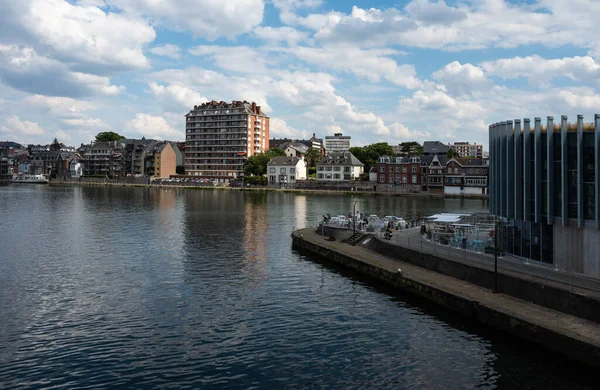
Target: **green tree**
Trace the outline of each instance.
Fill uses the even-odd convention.
[[[450,148],[447,152],[447,157],[448,161],[450,159],[459,157],[457,153],[454,149]]]
[[[401,151],[400,155],[403,157],[421,156],[423,152],[423,146],[417,142],[412,141],[410,142],[406,142],[400,143]]]
[[[349,149],[350,152],[365,165],[364,170],[366,173],[371,169],[369,168],[376,166],[378,161],[381,156],[395,156],[392,148],[389,144],[385,143],[377,143],[363,147],[354,147]]]
[[[117,141],[127,138],[123,136],[114,132],[101,132],[97,134],[95,138],[95,142],[102,142]]]
[[[307,163],[307,167],[310,168],[316,167],[316,164],[322,159],[321,150],[316,148],[310,147],[305,155],[305,159]]]
[[[267,173],[267,163],[273,158],[279,156],[285,156],[285,152],[279,148],[273,148],[266,152],[257,154],[248,158],[244,166],[244,170],[247,175],[261,176]]]
[[[53,151],[60,151],[61,147],[61,145],[57,139],[58,138],[54,138],[54,139],[50,146],[50,150]]]

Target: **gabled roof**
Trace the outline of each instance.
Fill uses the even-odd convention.
[[[359,160],[350,152],[331,152],[316,164],[319,165],[344,165],[361,166],[365,165]]]
[[[307,152],[309,148],[308,146],[302,143],[297,142],[293,142],[293,143],[288,144],[287,148],[291,148],[302,154],[307,153]]]
[[[489,167],[483,163],[483,159],[479,158],[474,159],[462,158],[454,158],[448,161],[449,164],[452,160],[456,161],[460,166],[467,167]]]
[[[430,166],[433,160],[437,159],[441,165],[446,165],[447,158],[448,157],[444,154],[440,155],[436,155],[422,156],[421,159],[421,165],[424,166]]]
[[[268,162],[267,166],[296,166],[300,160],[300,158],[296,157],[280,156],[278,156],[273,158]]]

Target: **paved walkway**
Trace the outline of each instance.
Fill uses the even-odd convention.
[[[320,246],[366,263],[392,272],[396,272],[401,269],[402,276],[423,284],[433,287],[514,317],[518,319],[584,342],[600,349],[600,324],[540,306],[503,294],[494,294],[488,289],[448,276],[413,265],[389,258],[362,247],[349,245],[340,241],[325,241],[322,236],[316,233],[314,228],[307,228],[294,232],[304,239],[315,243]]]
[[[525,259],[509,255],[498,257],[498,272],[510,276],[533,281],[545,285],[572,292],[577,294],[600,299],[600,278],[589,277],[579,274],[575,274],[556,269],[551,265],[535,262],[529,262]],[[433,254],[447,259],[479,268],[494,271],[494,254],[480,253],[462,249],[454,248],[424,239],[420,233],[420,226],[409,229],[395,231],[391,240],[386,240],[381,232],[370,233],[376,238],[390,244],[419,251],[422,253]]]

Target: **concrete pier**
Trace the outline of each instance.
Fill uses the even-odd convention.
[[[380,280],[394,287],[432,301],[458,313],[492,327],[538,344],[550,350],[559,352],[592,367],[600,367],[600,323],[528,302],[509,295],[493,293],[490,289],[428,269],[384,256],[360,245],[353,246],[341,241],[351,236],[352,232],[337,232],[336,241],[328,241],[312,228],[296,230],[292,235],[293,246],[305,250],[339,264]],[[375,240],[370,236],[365,236],[360,241]]]

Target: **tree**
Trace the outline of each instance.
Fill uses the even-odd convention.
[[[307,164],[307,168],[311,168],[316,167],[316,164],[322,159],[321,150],[316,148],[310,147],[306,153],[305,155],[305,159]]]
[[[386,143],[378,143],[362,147],[355,147],[348,149],[352,154],[365,165],[364,171],[367,172],[371,169],[369,168],[376,166],[378,161],[381,156],[393,156],[394,154],[392,147]]]
[[[401,149],[400,155],[403,157],[421,156],[423,152],[423,146],[421,145],[417,142],[412,141],[410,142],[404,142],[399,144],[399,145]]]
[[[273,158],[279,156],[285,156],[285,152],[279,148],[273,148],[266,152],[257,154],[248,158],[244,166],[244,170],[246,174],[257,176],[261,176],[267,173],[267,163]]]
[[[54,138],[54,139],[50,146],[50,150],[53,151],[60,151],[61,147],[61,145],[57,139],[58,138]]]
[[[447,159],[449,160],[453,158],[457,158],[458,156],[457,152],[454,149],[450,148],[447,152]]]
[[[117,141],[127,138],[123,136],[114,132],[101,132],[97,134],[95,138],[95,142],[102,142]]]

